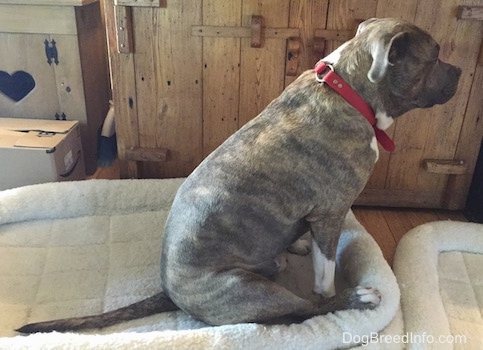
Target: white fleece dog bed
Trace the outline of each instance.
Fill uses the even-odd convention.
[[[348,216],[338,251],[338,272],[351,285],[375,286],[382,294],[382,303],[374,310],[349,310],[312,318],[300,324],[270,326],[255,324],[242,324],[218,327],[211,327],[188,316],[180,311],[161,314],[86,333],[17,335],[13,330],[26,323],[57,318],[87,315],[120,307],[156,293],[159,289],[159,254],[164,222],[177,189],[184,179],[164,180],[100,180],[36,185],[0,192],[0,349],[26,348],[45,349],[131,349],[135,348],[220,349],[329,349],[353,346],[363,338],[386,328],[385,332],[398,334],[403,330],[399,310],[399,289],[395,278],[376,243],[350,212]],[[288,269],[280,276],[280,283],[287,285],[296,293],[310,296],[312,286],[311,257],[290,256]]]
[[[416,349],[483,349],[483,225],[477,224],[445,221],[426,224],[415,228],[406,234],[398,244],[393,267],[401,290],[401,302],[404,320],[407,348]]]

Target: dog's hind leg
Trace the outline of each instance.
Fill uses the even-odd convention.
[[[318,301],[310,301],[297,296],[283,287],[258,274],[237,268],[220,273],[210,281],[210,286],[204,286],[203,300],[199,300],[189,306],[181,304],[181,308],[196,317],[212,325],[220,325],[251,322],[263,323],[276,321],[282,319],[291,318],[299,320],[310,318],[314,316],[351,308],[363,309],[368,308],[374,308],[379,302],[380,298],[376,291],[359,287],[347,289],[335,296],[326,299],[322,298]],[[195,291],[199,298],[199,291]]]
[[[204,280],[203,284],[196,281],[190,282],[189,294],[182,295],[174,293],[171,294],[172,299],[186,312],[199,319],[211,325],[221,325],[251,322],[263,323],[289,316],[301,316],[310,317],[316,314],[315,305],[310,301],[297,296],[285,288],[266,277],[254,272],[239,268],[236,268],[212,274],[209,280]]]

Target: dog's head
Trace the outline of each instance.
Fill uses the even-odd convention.
[[[455,94],[461,72],[461,68],[442,62],[439,58],[440,47],[427,32],[408,22],[397,19],[370,19],[360,24],[355,38],[351,40],[352,45],[346,46],[352,50],[348,50],[342,55],[351,65],[366,69],[363,75],[358,74],[359,79],[363,78],[367,81],[363,85],[377,86],[376,90],[386,96],[386,101],[390,106],[385,106],[387,111],[391,116],[396,117],[413,108],[427,108],[437,104],[442,104],[446,102]],[[350,55],[354,47],[357,51],[357,55]],[[350,62],[356,60],[361,62]]]

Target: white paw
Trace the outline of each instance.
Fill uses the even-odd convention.
[[[308,255],[311,251],[311,243],[308,241],[304,239],[299,239],[289,246],[288,251],[291,253],[303,256]]]
[[[374,305],[375,306],[379,304],[382,298],[380,293],[377,289],[370,287],[364,287],[358,286],[357,289],[356,293],[358,296],[360,301],[364,303],[370,303]]]

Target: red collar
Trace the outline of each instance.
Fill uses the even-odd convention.
[[[371,107],[338,75],[334,71],[333,67],[325,62],[319,61],[314,68],[318,82],[325,83],[338,93],[364,116],[372,126],[377,140],[386,151],[393,152],[395,148],[395,144],[385,132],[377,127],[375,115]]]

